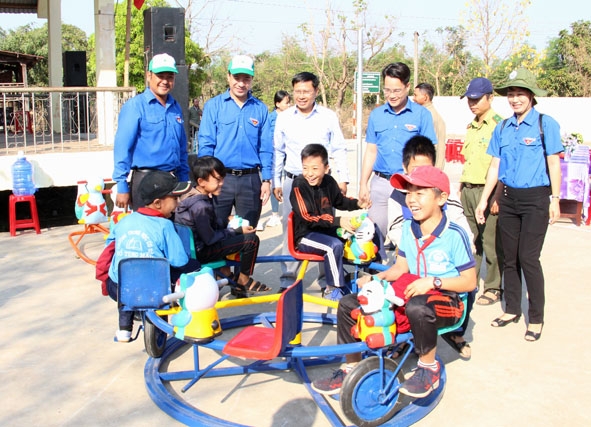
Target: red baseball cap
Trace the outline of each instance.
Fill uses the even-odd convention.
[[[433,188],[437,188],[441,191],[450,194],[450,182],[448,176],[443,171],[433,166],[427,165],[417,167],[409,174],[395,174],[391,177],[390,182],[393,187],[404,191],[409,183],[418,187]]]

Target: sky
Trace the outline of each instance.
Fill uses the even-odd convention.
[[[196,41],[203,45],[205,34],[209,29],[211,18],[215,24],[213,29],[220,29],[222,39],[241,38],[232,45],[232,49],[251,54],[257,54],[266,50],[275,51],[280,48],[283,35],[302,35],[297,26],[305,22],[313,23],[318,30],[325,20],[323,12],[327,0],[215,0],[208,5],[193,27],[198,29]],[[368,19],[383,24],[386,14],[395,20],[395,36],[397,41],[407,47],[407,52],[412,52],[413,34],[416,30],[420,35],[418,39],[434,37],[436,27],[455,26],[461,24],[468,0],[416,0],[412,2],[392,0],[369,0]],[[533,0],[526,13],[529,22],[530,42],[539,50],[546,47],[549,40],[558,36],[559,31],[570,28],[571,23],[581,19],[591,20],[591,3],[587,0],[562,0],[558,3],[552,0]],[[89,35],[94,32],[94,0],[62,0],[62,22],[80,27]],[[37,20],[35,14],[0,14],[0,27],[7,31],[29,23],[41,26],[46,20]],[[332,0],[333,8],[352,18],[352,0]],[[187,4],[182,0],[168,0],[172,8]],[[194,0],[198,5],[204,3]]]

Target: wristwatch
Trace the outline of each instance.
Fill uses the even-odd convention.
[[[263,179],[262,182],[265,183],[271,183],[271,180],[269,179]]]
[[[442,281],[441,278],[437,277],[436,276],[433,280],[433,286],[435,290],[441,290],[442,285]]]

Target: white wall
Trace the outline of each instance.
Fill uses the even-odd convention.
[[[536,98],[538,102],[536,109],[540,112],[552,116],[561,125],[561,134],[576,132],[582,134],[585,142],[591,146],[591,98]],[[466,98],[462,99],[458,97],[435,97],[433,103],[439,113],[445,121],[448,135],[461,136],[465,134],[468,123],[474,118],[468,107]],[[508,117],[513,113],[505,96],[496,95],[493,101],[493,109],[504,118]]]
[[[113,151],[99,151],[97,152],[65,153],[31,154],[26,154],[26,159],[34,165],[34,181],[37,188],[42,188],[56,186],[75,186],[77,182],[96,177],[106,179],[111,177],[113,170]],[[10,156],[0,156],[0,191],[12,189],[11,165],[16,161],[16,155]]]

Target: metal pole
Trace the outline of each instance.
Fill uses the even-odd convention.
[[[126,25],[125,43],[124,70],[124,85],[125,87],[129,86],[129,70],[130,48],[130,36],[131,16],[132,12],[131,8],[132,0],[128,0],[127,4]]]
[[[418,41],[419,33],[415,31],[414,34],[414,84],[413,88],[417,86],[418,82]]]
[[[357,136],[357,181],[359,183],[362,165],[362,125],[363,119],[362,115],[363,109],[363,90],[362,86],[363,76],[363,28],[358,28],[358,54],[357,77],[356,88],[357,86],[356,114]]]

